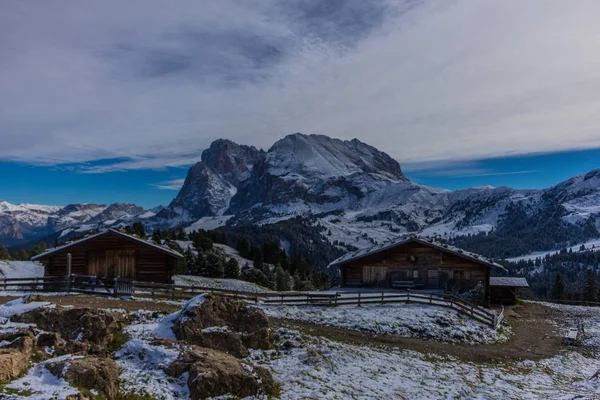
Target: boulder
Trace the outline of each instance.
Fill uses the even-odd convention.
[[[40,298],[42,297],[38,294],[28,294],[22,297],[23,303],[27,304],[33,302],[39,302],[44,301]]]
[[[101,310],[96,310],[85,308],[76,308],[70,309],[55,308],[51,309],[37,309],[11,318],[16,322],[31,323],[36,324],[39,328],[46,331],[59,333],[63,339],[89,343],[88,351],[91,353],[100,353],[105,352],[105,347],[112,341],[114,333],[120,331],[123,326],[123,318],[120,314],[115,314]]]
[[[239,334],[229,331],[214,330],[216,331],[205,331],[198,335],[194,336],[194,344],[201,346],[225,352],[239,358],[247,357],[249,354],[247,347],[243,344]]]
[[[39,334],[36,339],[36,345],[39,347],[56,347],[60,345],[60,334],[55,332],[51,332],[49,333],[45,332]]]
[[[248,353],[247,348],[269,349],[271,345],[269,338],[269,320],[263,311],[257,308],[248,306],[245,302],[231,298],[208,294],[206,294],[203,302],[190,307],[185,307],[174,323],[173,330],[177,338],[200,346],[221,350],[238,357],[245,357]]]
[[[100,392],[108,399],[116,399],[118,395],[119,381],[119,370],[117,365],[114,360],[106,357],[100,357],[92,356],[75,359],[68,359],[46,364],[46,368],[56,376],[64,379],[75,386],[90,390],[94,389]],[[85,398],[85,394],[83,397],[73,397],[76,398]]]
[[[166,368],[165,372],[171,376],[178,377],[187,372],[189,373],[188,384],[191,400],[197,400],[226,395],[232,395],[242,398],[259,394],[272,395],[276,393],[278,388],[269,371],[263,368],[251,366],[228,354],[210,349],[191,345],[182,357]]]
[[[29,368],[29,362],[34,346],[34,340],[30,335],[26,335],[14,339],[6,346],[0,348],[0,382],[3,382],[11,380],[19,376]]]

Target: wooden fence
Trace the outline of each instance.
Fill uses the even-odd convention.
[[[125,296],[132,296],[179,300],[185,300],[207,292],[265,305],[284,305],[303,306],[314,305],[326,307],[353,306],[402,303],[432,305],[445,307],[497,329],[504,318],[504,309],[499,313],[471,304],[461,298],[451,294],[413,291],[409,290],[401,291],[305,292],[256,292],[238,291],[206,287],[143,282],[125,278],[101,278],[94,276],[73,275],[65,276],[0,279],[0,287],[7,291],[72,292],[120,297]]]

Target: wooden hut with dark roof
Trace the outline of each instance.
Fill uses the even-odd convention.
[[[71,253],[71,273],[81,275],[96,276],[102,278],[132,278],[139,281],[162,283],[172,283],[173,274],[178,260],[184,258],[179,252],[113,229],[104,231],[64,245],[51,249],[32,258],[32,260],[40,262],[45,266],[45,276],[59,276],[67,274],[67,255]]]
[[[335,267],[339,268],[341,279],[341,286],[370,287],[397,289],[417,289],[464,292],[473,289],[480,283],[485,291],[485,298],[490,300],[490,277],[493,267],[503,271],[504,267],[485,257],[451,246],[437,242],[417,237],[406,237],[393,242],[348,254],[339,258],[330,264],[330,268]]]

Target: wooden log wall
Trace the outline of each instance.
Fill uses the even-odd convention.
[[[393,273],[397,273],[401,280],[408,280],[421,282],[425,288],[438,289],[446,289],[449,285],[460,284],[462,289],[469,289],[475,286],[478,282],[482,282],[486,288],[489,281],[489,267],[485,265],[448,253],[436,248],[417,243],[408,243],[342,265],[343,282],[362,282],[363,286],[390,287]]]
[[[176,258],[158,250],[133,240],[116,235],[108,234],[85,241],[45,257],[40,260],[45,265],[45,275],[50,276],[66,275],[67,271],[67,254],[72,253],[72,274],[95,275],[109,277],[117,276],[135,279],[141,281],[171,283],[174,270],[177,262]]]

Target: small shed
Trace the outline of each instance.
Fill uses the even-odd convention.
[[[490,290],[491,302],[495,304],[512,305],[516,304],[518,294],[519,290],[529,287],[527,280],[525,278],[513,277],[490,277]]]
[[[67,254],[71,254],[71,273],[76,274],[106,278],[134,278],[134,280],[162,283],[171,283],[173,274],[178,260],[184,258],[180,253],[169,248],[161,246],[114,229],[104,231],[64,245],[50,249],[32,258],[35,261],[39,261],[45,266],[45,276],[59,276],[67,274]]]

